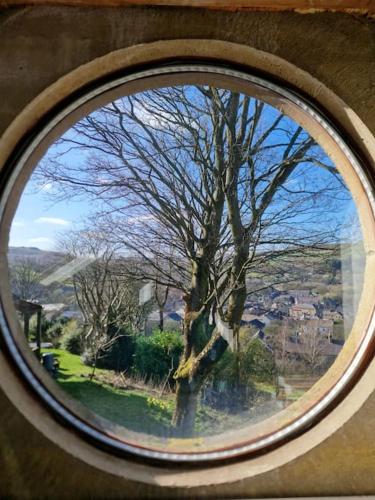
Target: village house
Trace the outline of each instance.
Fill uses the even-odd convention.
[[[272,310],[267,313],[263,316],[266,318],[270,321],[281,320],[289,313],[289,309],[286,314],[278,310]]]
[[[269,325],[271,321],[267,318],[264,316],[256,315],[247,313],[243,313],[241,320],[241,324],[242,326],[249,325],[247,326],[252,326],[258,329],[263,329],[264,327]]]
[[[311,319],[307,321],[300,321],[299,327],[299,331],[300,335],[312,335],[317,333],[331,342],[333,331],[333,321],[326,319]]]
[[[304,304],[308,304],[312,305],[320,303],[322,300],[322,296],[320,295],[307,295],[307,296],[300,297],[302,296],[296,297],[294,297],[295,303],[295,304],[299,304],[303,303]]]
[[[289,303],[277,302],[279,303],[273,302],[275,303],[272,303],[270,310],[275,313],[278,313],[282,315],[287,315],[289,314],[289,310],[291,306],[291,304]]]
[[[317,351],[317,356],[320,358],[326,358],[327,360],[330,358],[336,358],[342,349],[342,345],[332,343],[327,340],[320,342]],[[311,348],[308,344],[302,343],[298,343],[290,341],[286,341],[285,350],[288,354],[296,356],[305,356]]]
[[[319,335],[319,337],[323,338],[331,342],[333,333],[333,321],[318,318],[314,318],[306,320],[297,320],[290,318],[284,318],[282,321],[282,326],[286,327],[288,331],[290,340],[296,342],[304,336],[314,336]]]
[[[323,320],[318,318],[306,320],[294,320],[290,318],[284,318],[283,325],[287,327],[288,336],[283,346],[284,352],[289,355],[291,359],[298,361],[310,362],[314,361],[317,366],[330,364],[339,353],[342,348],[342,343],[332,342],[333,328],[333,321],[329,320]]]
[[[343,320],[343,316],[342,313],[336,310],[324,310],[322,314],[323,319],[327,320],[331,320],[335,322],[341,321]]]
[[[307,304],[303,303],[301,304],[296,304],[289,308],[289,315],[292,319],[301,320],[309,319],[317,317],[316,316],[316,310],[314,306],[310,304]]]

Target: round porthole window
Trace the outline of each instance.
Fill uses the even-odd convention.
[[[2,266],[10,271],[1,284],[3,344],[28,384],[54,414],[95,443],[123,453],[167,461],[202,462],[261,452],[279,445],[315,424],[350,390],[369,358],[371,342],[371,315],[366,276],[368,233],[372,230],[374,201],[369,183],[358,159],[333,125],[306,99],[271,80],[227,67],[198,63],[161,66],[115,77],[95,85],[60,108],[16,151],[8,170],[1,201],[2,235],[10,236]]]

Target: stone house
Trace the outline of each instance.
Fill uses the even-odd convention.
[[[289,316],[294,319],[299,320],[309,319],[317,317],[316,316],[316,310],[314,306],[310,304],[307,304],[303,303],[301,304],[296,304],[289,308]]]

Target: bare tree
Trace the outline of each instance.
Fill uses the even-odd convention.
[[[161,286],[180,289],[184,295],[185,308],[183,329],[184,351],[175,376],[177,382],[176,405],[173,422],[181,434],[190,435],[193,430],[199,391],[212,368],[228,346],[221,324],[237,337],[247,295],[285,279],[285,264],[290,255],[304,256],[319,248],[322,253],[334,244],[339,221],[334,213],[345,201],[346,191],[335,168],[310,135],[281,112],[259,100],[229,90],[201,85],[183,85],[149,91],[123,98],[104,106],[75,124],[56,144],[55,154],[44,161],[38,172],[59,188],[59,197],[86,195],[102,202],[96,219],[108,241],[123,247],[133,259],[131,271],[135,278],[154,281]],[[85,170],[68,160],[67,152],[84,154]],[[262,286],[251,286],[254,278],[262,282]]]
[[[290,361],[290,358],[288,350],[288,346],[290,343],[290,338],[293,332],[286,321],[282,321],[278,326],[273,327],[272,336],[272,347],[274,354],[277,367],[280,374],[284,374],[287,368]]]
[[[128,328],[131,332],[137,331],[143,323],[145,308],[138,304],[136,285],[126,280],[121,272],[122,266],[122,260],[116,253],[116,248],[104,240],[101,234],[94,230],[86,230],[84,231],[70,231],[61,236],[60,247],[66,254],[68,259],[84,258],[84,264],[72,277],[76,300],[83,315],[86,328],[85,337],[85,343],[89,348],[94,360],[92,377],[98,360],[115,342],[124,336],[124,328]]]
[[[40,293],[41,283],[41,274],[35,269],[35,265],[33,261],[29,259],[23,259],[15,264],[11,269],[11,281],[12,291],[18,298],[31,301],[36,299]]]
[[[320,332],[318,327],[314,324],[310,325],[307,321],[305,327],[299,336],[300,357],[307,367],[311,374],[316,373],[325,361],[327,356],[327,350],[330,346],[330,344],[326,337]]]

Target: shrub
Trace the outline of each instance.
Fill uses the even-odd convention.
[[[235,353],[228,348],[218,362],[214,367],[212,373],[212,378],[216,386],[217,385],[224,385],[220,383],[225,381],[225,385],[234,386],[238,381],[237,361],[237,357]]]
[[[228,349],[223,355],[212,371],[209,379],[205,386],[203,400],[205,403],[218,409],[223,409],[230,412],[236,412],[246,409],[257,394],[255,387],[254,382],[259,381],[267,383],[273,383],[275,376],[275,365],[272,353],[267,348],[260,340],[254,339],[249,342],[243,351],[235,353]]]
[[[52,342],[56,346],[59,342],[59,338],[62,336],[63,332],[64,325],[59,321],[52,323],[51,324],[47,329],[44,335],[43,336],[43,340],[48,342]]]
[[[116,341],[103,351],[98,353],[96,364],[96,367],[111,370],[119,372],[123,371],[127,371],[132,367],[135,348],[135,344],[134,335],[128,334],[124,331]],[[88,366],[93,366],[95,362],[95,350],[89,347],[85,349],[85,350],[81,358],[83,363]]]
[[[268,383],[272,383],[274,380],[276,372],[276,367],[273,354],[260,339],[254,339],[249,344],[244,353],[241,353],[241,359],[242,369],[244,376],[252,380],[264,382]]]
[[[159,382],[166,378],[169,374],[169,380],[172,380],[173,375],[178,366],[179,361],[183,348],[183,342],[180,332],[164,331],[155,330],[152,335],[148,337],[142,336],[137,337],[136,340],[133,369],[136,374],[146,378],[146,380],[152,379]]]
[[[62,335],[61,348],[73,354],[81,354],[83,346],[82,339],[82,331],[76,320],[71,320],[62,327]]]
[[[41,321],[41,337],[43,341],[48,341],[47,334],[48,329],[53,325],[53,322],[47,319],[44,313],[45,312],[42,312]],[[29,334],[31,338],[35,340],[37,335],[37,315],[35,314],[31,316],[29,328]]]
[[[135,336],[124,334],[124,336],[120,337],[99,357],[98,366],[102,368],[110,369],[116,371],[127,371],[132,367],[135,348]]]
[[[93,350],[89,348],[85,348],[82,353],[81,356],[81,360],[84,365],[92,367],[94,365],[95,361],[95,354]]]

